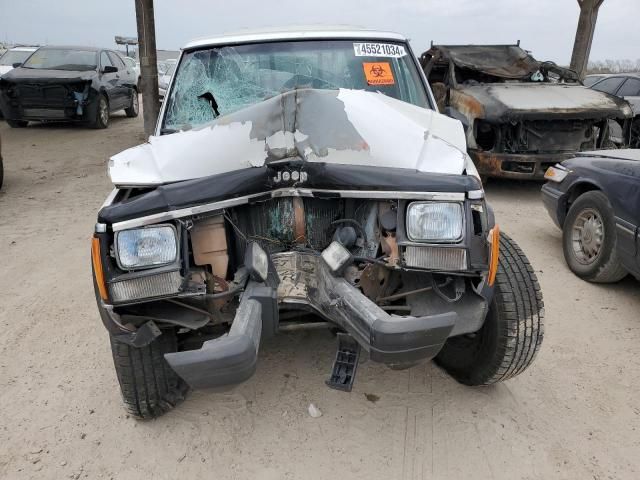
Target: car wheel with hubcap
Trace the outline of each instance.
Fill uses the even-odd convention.
[[[500,239],[500,254],[493,295],[484,324],[477,333],[449,338],[434,360],[459,382],[474,386],[493,384],[513,377],[523,372],[533,361],[543,341],[544,327],[544,307],[541,290],[531,264],[518,245],[509,237],[502,233]]]
[[[125,108],[125,113],[127,117],[132,118],[137,117],[139,112],[139,103],[138,94],[136,90],[134,90],[136,89],[132,90],[130,106],[126,109]]]
[[[607,283],[619,281],[626,276],[627,272],[621,264],[618,258],[616,248],[617,241],[615,220],[613,210],[606,196],[601,191],[591,191],[583,194],[571,205],[563,226],[563,249],[566,262],[574,274],[588,281],[602,283]]]
[[[100,94],[99,98],[97,99],[97,103],[96,108],[95,117],[91,125],[94,128],[99,129],[103,129],[108,127],[109,123],[109,106],[107,98],[104,94]]]

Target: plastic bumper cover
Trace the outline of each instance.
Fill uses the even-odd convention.
[[[200,349],[166,354],[165,358],[170,366],[191,388],[198,389],[220,387],[240,383],[251,377],[255,371],[260,341],[263,334],[270,334],[265,330],[272,330],[277,314],[277,307],[275,289],[250,281],[243,295],[230,330],[226,335],[212,340],[206,341]]]

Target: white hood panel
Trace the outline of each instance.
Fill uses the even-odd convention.
[[[381,94],[342,89],[338,91],[304,90],[288,92],[237,112],[219,118],[213,124],[197,129],[168,135],[151,137],[147,143],[124,151],[112,157],[109,163],[109,172],[112,182],[118,186],[132,186],[155,185],[197,178],[253,167],[260,167],[271,161],[295,157],[312,162],[403,168],[424,172],[462,174],[469,162],[462,125],[457,121],[431,110],[423,109]],[[296,125],[288,129],[283,125]]]

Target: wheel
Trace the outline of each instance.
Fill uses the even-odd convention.
[[[137,117],[139,112],[139,103],[138,94],[136,90],[132,90],[131,100],[131,104],[129,108],[125,109],[126,116],[130,118]]]
[[[590,191],[581,195],[571,205],[563,226],[563,249],[566,262],[574,274],[585,280],[600,283],[607,283],[619,281],[626,276],[627,272],[619,261],[616,247],[617,243],[616,228],[613,210],[606,196],[601,191]]]
[[[158,337],[148,346],[141,348],[135,348],[120,341],[110,335],[113,359],[125,407],[130,414],[138,418],[144,419],[155,418],[170,410],[184,400],[188,388],[185,382],[177,376],[164,359],[164,354],[177,351],[177,339],[174,331],[163,331],[163,334]]]
[[[27,127],[28,123],[28,121],[22,120],[15,120],[7,119],[6,121],[8,125],[12,128],[23,128]]]
[[[98,98],[95,113],[95,117],[91,124],[91,127],[97,129],[103,129],[108,127],[109,123],[109,106],[107,98],[104,94],[100,94]]]
[[[501,233],[499,265],[494,286],[494,294],[483,327],[474,334],[450,338],[434,360],[459,382],[472,386],[493,384],[518,375],[531,365],[543,341],[544,321],[544,307],[541,290],[532,267],[519,246],[507,235]]]

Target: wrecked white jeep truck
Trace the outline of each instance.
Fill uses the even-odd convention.
[[[281,331],[326,325],[338,333],[338,349],[332,371],[327,360],[327,385],[350,391],[360,355],[399,369],[433,359],[461,383],[484,386],[519,374],[531,364],[542,342],[544,313],[541,291],[530,263],[512,239],[500,233],[467,150],[461,123],[438,113],[426,80],[406,39],[398,34],[367,31],[304,31],[228,36],[193,42],[185,46],[161,111],[156,133],[147,143],[111,157],[108,169],[115,188],[99,212],[92,245],[94,281],[99,312],[110,336],[115,366],[126,408],[136,417],[156,417],[182,401],[189,388],[226,387],[246,380],[255,373],[261,340]]]

